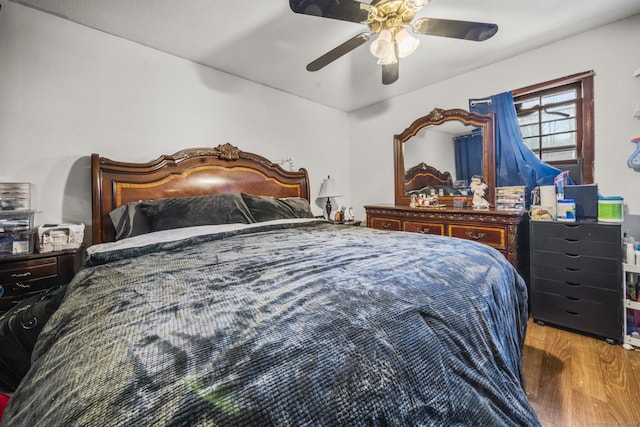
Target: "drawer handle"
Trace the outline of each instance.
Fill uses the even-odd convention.
[[[580,271],[580,269],[579,268],[575,268],[565,267],[565,269],[569,271],[574,272]]]
[[[580,316],[580,313],[570,311],[566,310],[566,313],[570,314],[568,315],[576,316]]]
[[[565,256],[573,258],[579,258],[580,256],[579,254],[565,253]]]
[[[580,298],[573,297],[567,296],[565,296],[565,298],[571,301],[580,301]]]
[[[31,272],[27,271],[28,272],[20,273],[12,273],[11,276],[13,278],[22,278],[31,276]]]
[[[16,283],[16,286],[20,288],[26,289],[30,289],[31,287],[31,285],[30,284]]]
[[[466,231],[465,234],[468,238],[475,240],[478,240],[483,238],[487,235],[486,234],[481,232],[475,235],[470,231]]]
[[[581,286],[582,285],[578,283],[568,282],[565,281],[565,282],[568,286],[577,287]]]
[[[566,242],[573,243],[580,241],[577,239],[572,239],[566,238],[564,239]]]
[[[382,223],[381,225],[383,229],[389,229],[391,227],[391,223],[387,223],[389,222],[386,223]]]
[[[430,228],[422,227],[418,227],[420,226],[416,227],[415,231],[419,233],[423,233],[424,234],[429,232]]]

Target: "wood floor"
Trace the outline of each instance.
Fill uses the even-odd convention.
[[[543,426],[548,427],[599,426],[640,426],[640,350],[627,351],[620,345],[610,345],[604,341],[548,326],[541,326],[530,320],[526,337],[523,360],[526,393]]]

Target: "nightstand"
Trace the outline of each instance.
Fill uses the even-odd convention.
[[[0,298],[0,316],[22,300],[49,288],[69,282],[81,266],[83,248],[44,253],[40,253],[0,257],[0,287],[4,291]]]

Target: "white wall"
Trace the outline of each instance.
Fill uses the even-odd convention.
[[[338,203],[354,206],[358,218],[364,218],[364,204],[393,204],[393,159],[392,138],[418,117],[429,113],[434,108],[467,108],[467,99],[489,95],[588,70],[595,70],[595,178],[603,195],[623,195],[627,206],[626,219],[635,236],[640,238],[640,174],[626,167],[626,160],[634,150],[631,138],[640,136],[640,120],[632,118],[633,107],[640,102],[640,79],[633,79],[632,72],[640,67],[637,44],[640,39],[640,15],[615,23],[349,114],[329,108],[195,64],[191,62],[16,4],[0,0],[0,181],[28,181],[37,185],[38,223],[91,222],[89,155],[94,152],[116,160],[145,161],[189,147],[212,146],[227,142],[275,160],[292,157],[296,168],[305,167],[311,176],[312,196],[318,193],[322,179],[328,174],[335,177],[344,195]]]
[[[418,117],[428,114],[434,107],[468,109],[468,99],[482,97],[589,70],[595,70],[595,179],[602,195],[617,195],[625,197],[625,227],[630,229],[636,238],[640,238],[640,173],[628,168],[625,163],[636,147],[629,140],[640,135],[640,120],[632,117],[634,106],[640,102],[640,78],[633,78],[632,73],[640,67],[638,44],[640,37],[640,14],[630,18],[576,36],[413,92],[351,113],[351,191],[357,216],[364,217],[363,204],[394,204],[392,135],[399,133]]]
[[[37,189],[38,224],[68,222],[91,223],[90,154],[96,153],[112,159],[135,162],[146,161],[190,147],[212,147],[227,142],[275,161],[292,157],[295,168],[305,167],[310,174],[312,197],[318,193],[322,179],[329,174],[336,178],[347,201],[349,194],[348,128],[348,114],[247,81],[14,3],[3,1],[0,15],[0,182],[33,182]],[[316,215],[322,211],[312,203]]]

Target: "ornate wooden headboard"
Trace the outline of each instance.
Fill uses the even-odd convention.
[[[161,199],[160,198],[243,192],[259,195],[278,197],[301,197],[310,200],[310,191],[307,171],[302,168],[295,172],[289,172],[259,155],[241,151],[236,147],[228,143],[214,148],[195,148],[183,150],[171,155],[164,155],[147,163],[128,163],[111,160],[92,153],[92,199],[93,243],[114,241],[115,231],[108,213],[120,205],[133,201]]]
[[[442,172],[433,167],[421,162],[405,172],[404,181],[405,179],[405,191],[419,190],[428,186],[453,186],[452,178],[450,172]]]

